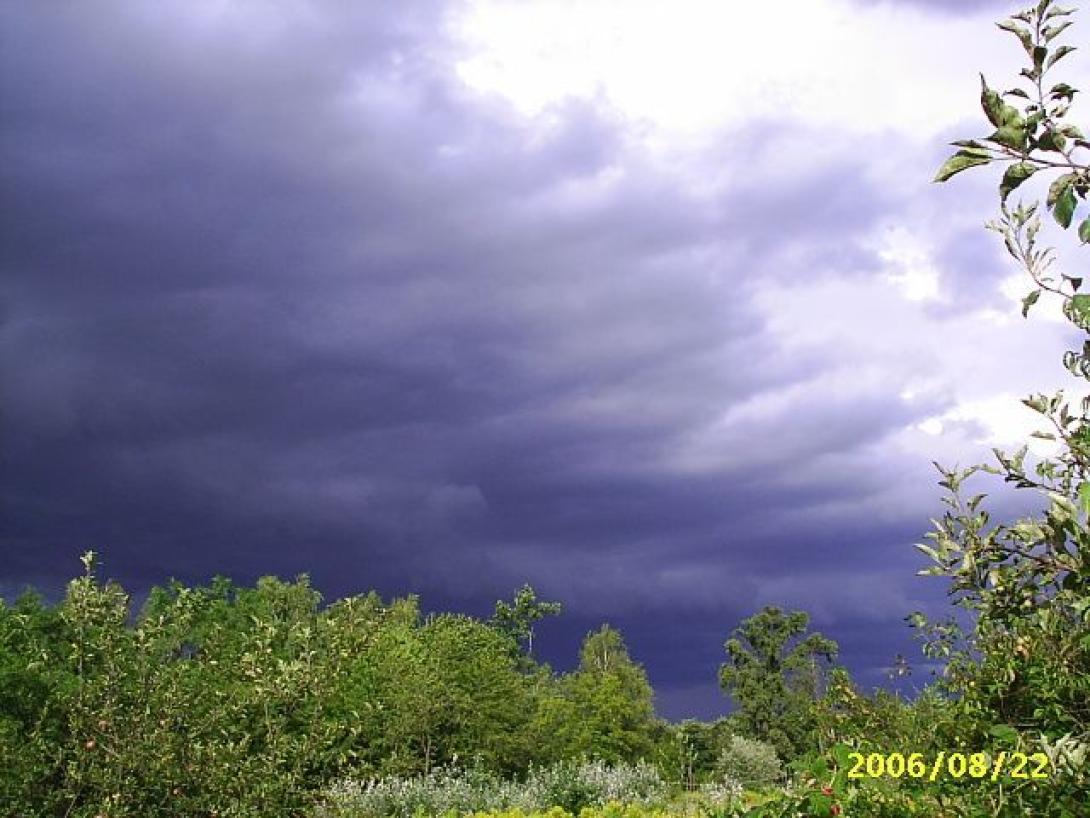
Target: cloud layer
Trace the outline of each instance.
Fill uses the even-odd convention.
[[[767,603],[807,609],[863,680],[877,684],[895,652],[913,652],[900,618],[913,609],[942,606],[942,588],[912,576],[920,562],[912,548],[938,507],[931,460],[971,462],[1033,426],[1016,397],[1064,383],[1058,356],[1072,338],[1062,322],[1018,320],[1002,249],[979,225],[993,210],[995,180],[982,174],[939,189],[927,184],[949,141],[976,127],[970,94],[964,120],[941,124],[947,103],[937,103],[934,134],[911,130],[918,111],[877,132],[854,104],[837,113],[799,105],[788,122],[762,107],[706,122],[635,104],[603,83],[590,93],[547,90],[532,111],[504,84],[483,82],[488,57],[469,22],[488,9],[427,3],[356,11],[315,3],[128,5],[99,8],[48,5],[4,6],[0,63],[3,222],[0,287],[5,591],[27,581],[56,589],[89,546],[102,551],[107,572],[141,589],[170,577],[310,572],[328,597],[376,587],[479,613],[526,580],[569,610],[541,639],[547,658],[570,664],[578,637],[604,618],[622,627],[660,691],[662,712],[674,717],[723,710],[713,686],[723,640],[740,619]],[[890,3],[856,8],[871,31],[902,14],[927,31],[950,21]],[[972,29],[984,35],[995,4],[978,3]],[[972,87],[974,54],[949,62]],[[907,100],[927,84],[904,73]],[[787,103],[798,90],[789,72],[780,78]]]

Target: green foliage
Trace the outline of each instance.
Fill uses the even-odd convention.
[[[1082,131],[1065,120],[1077,89],[1063,82],[1047,86],[1045,79],[1051,68],[1076,48],[1053,43],[1073,21],[1051,22],[1074,13],[1075,9],[1065,9],[1048,2],[1043,2],[998,24],[999,28],[1014,35],[1025,49],[1030,64],[1020,72],[1031,88],[1016,87],[1001,94],[989,86],[982,74],[981,106],[994,131],[988,136],[953,143],[959,150],[940,167],[933,181],[944,182],[968,168],[999,162],[1009,162],[1000,182],[1000,197],[1004,205],[1010,193],[1040,170],[1064,170],[1050,187],[1047,204],[1056,222],[1065,229],[1070,226],[1078,204],[1090,194],[1090,169],[1074,157],[1075,150],[1090,148]],[[1080,224],[1079,235],[1083,242],[1090,241],[1090,220],[1089,216]],[[1005,101],[1004,97],[1025,101],[1021,111]]]
[[[585,808],[603,806],[611,802],[647,806],[661,802],[667,796],[667,788],[656,768],[646,763],[610,765],[600,762],[580,762],[568,761],[544,767],[531,767],[523,780],[505,779],[479,768],[464,769],[460,768],[436,769],[428,775],[374,779],[364,782],[342,781],[330,788],[318,814],[332,818],[410,818],[421,813],[428,815],[461,814],[472,812],[516,810],[542,812],[558,807],[575,815]]]
[[[822,662],[830,665],[837,652],[837,644],[819,633],[808,633],[809,617],[803,611],[785,613],[776,607],[770,606],[743,622],[724,645],[728,659],[720,668],[720,686],[739,706],[735,718],[741,732],[749,736],[773,744],[782,757],[790,759],[807,750],[817,738],[814,705],[823,691],[825,672]]]
[[[1041,459],[1031,471],[1026,466],[1027,447],[1011,455],[995,449],[998,468],[979,464],[963,470],[940,468],[948,509],[919,548],[933,563],[925,573],[949,578],[955,601],[974,615],[973,631],[960,640],[957,628],[931,626],[930,654],[948,659],[948,684],[981,729],[993,721],[1052,736],[1090,734],[1090,533],[1088,529],[1090,400],[1083,400],[1076,415],[1060,393],[1028,397],[1023,403],[1046,419],[1050,427],[1034,436],[1057,442],[1062,450],[1057,457]],[[1053,180],[1045,203],[1062,228],[1069,225],[1078,200],[1087,197],[1090,169],[1074,160],[1074,150],[1090,148],[1078,129],[1063,122],[1076,90],[1065,84],[1053,86],[1046,98],[1042,81],[1049,68],[1072,49],[1050,51],[1052,41],[1067,27],[1054,22],[1074,12],[1043,2],[999,26],[1019,36],[1034,64],[1021,74],[1032,83],[1037,95],[1026,110],[1027,148],[1019,162],[1009,167],[1001,184],[1002,218],[988,226],[1003,235],[1008,251],[1030,275],[1036,287],[1022,303],[1025,316],[1044,290],[1063,296],[1065,315],[1090,338],[1081,278],[1065,275],[1058,281],[1046,274],[1054,260],[1053,249],[1036,250],[1036,238],[1041,227],[1036,204],[1009,209],[1005,200],[1013,184],[1029,177],[1026,168],[1068,170]],[[981,508],[984,493],[963,500],[961,486],[980,471],[1001,476],[1015,487],[1037,491],[1046,505],[1043,514],[991,527],[989,513]],[[1081,353],[1068,352],[1064,363],[1073,374],[1090,379],[1089,340]],[[1013,116],[986,87],[984,104],[990,120],[1013,120]],[[1059,158],[1026,159],[1034,151],[1059,154]],[[922,617],[915,616],[915,625],[927,626]]]
[[[767,743],[738,736],[733,736],[728,745],[721,753],[717,761],[716,768],[720,776],[727,781],[735,782],[751,789],[767,787],[781,780],[783,772],[775,747]]]
[[[658,765],[671,779],[681,781],[688,791],[696,790],[700,784],[711,784],[722,783],[716,771],[716,765],[723,752],[729,748],[734,728],[731,718],[721,718],[710,724],[691,719],[685,720],[678,724],[668,726],[663,730],[655,757]]]
[[[367,756],[378,770],[395,773],[428,772],[433,766],[448,764],[457,756],[478,755],[487,766],[512,769],[527,763],[519,734],[532,709],[531,689],[512,656],[506,637],[485,624],[463,616],[441,615],[421,624],[413,617],[378,632],[373,650],[359,657],[353,671],[359,690],[367,690],[371,704],[366,718],[370,737]]]
[[[644,670],[631,659],[619,632],[607,625],[587,636],[581,650],[579,667],[575,672],[560,679],[538,713],[538,733],[553,736],[559,758],[589,757],[612,762],[631,761],[652,756],[660,730],[653,708],[653,692]]]
[[[97,581],[91,554],[85,558],[86,574],[70,584],[64,601],[50,614],[24,603],[3,611],[4,666],[32,696],[21,696],[21,707],[5,708],[4,757],[29,759],[32,763],[0,771],[7,803],[29,815],[168,815],[216,812],[224,816],[258,814],[274,805],[300,810],[308,802],[305,782],[340,769],[350,758],[345,749],[356,735],[353,723],[331,720],[322,705],[343,677],[349,647],[367,637],[364,632],[327,628],[317,615],[318,596],[303,577],[292,585],[265,578],[253,590],[237,591],[222,581],[207,589],[159,588],[131,627],[129,598],[118,585]],[[38,638],[45,629],[52,632],[51,645]]]
[[[619,633],[607,626],[587,636],[577,671],[560,677],[513,649],[512,636],[497,625],[450,613],[423,618],[414,596],[386,604],[375,594],[346,598],[325,607],[305,576],[290,584],[267,576],[248,589],[219,577],[206,587],[188,588],[176,582],[154,589],[136,617],[122,587],[96,579],[93,555],[86,555],[84,575],[70,583],[64,601],[51,608],[31,593],[0,609],[0,800],[22,816],[130,816],[302,814],[332,781],[348,777],[424,775],[472,757],[476,775],[521,774],[530,767],[544,806],[578,806],[580,787],[590,787],[587,804],[632,794],[637,781],[649,781],[649,766],[623,767],[653,753],[665,729],[655,717],[647,675],[630,657]],[[541,766],[578,757],[596,758],[622,766],[564,764]]]
[[[524,648],[527,655],[532,654],[533,649],[534,623],[546,617],[559,615],[562,611],[562,605],[557,602],[545,602],[538,600],[535,590],[528,583],[517,591],[511,604],[501,601],[497,601],[494,614],[490,622],[494,627],[511,638],[516,645]]]
[[[506,638],[487,625],[462,617],[442,616],[421,624],[414,599],[384,606],[376,595],[343,599],[321,611],[320,597],[303,576],[292,584],[265,577],[249,590],[219,578],[206,588],[186,588],[177,583],[153,590],[139,616],[132,620],[129,598],[118,585],[98,582],[90,554],[84,575],[70,583],[64,601],[52,610],[30,595],[0,609],[0,797],[25,815],[249,815],[301,811],[328,780],[351,769],[400,764],[427,766],[430,761],[472,751],[494,766],[525,763],[518,737],[531,709],[527,678],[518,671]]]
[[[1019,746],[1053,747],[1056,741],[1084,745],[1090,738],[1090,461],[1090,399],[1084,399],[1077,415],[1059,393],[1029,397],[1022,402],[1045,419],[1049,427],[1033,435],[1057,443],[1059,453],[1027,467],[1028,446],[1012,454],[993,450],[999,467],[978,464],[962,470],[940,468],[948,509],[919,548],[932,563],[923,573],[947,578],[955,603],[970,612],[971,627],[964,633],[955,621],[931,623],[918,613],[910,619],[925,634],[928,655],[946,660],[945,688],[955,701],[960,734],[973,740],[1005,739]],[[1074,48],[1052,44],[1071,22],[1063,19],[1075,12],[1044,1],[999,25],[1019,38],[1033,63],[1021,73],[1033,85],[1032,94],[1017,90],[1006,94],[1028,100],[1024,117],[1012,114],[985,85],[984,107],[991,122],[1021,130],[1022,146],[999,142],[987,148],[997,158],[1013,161],[1000,184],[1002,218],[987,225],[1003,236],[1008,252],[1032,278],[1035,289],[1022,301],[1024,317],[1044,291],[1062,297],[1064,315],[1085,335],[1082,350],[1065,354],[1064,365],[1075,376],[1090,380],[1090,318],[1080,276],[1048,274],[1055,259],[1053,248],[1037,249],[1036,242],[1041,226],[1037,204],[1008,208],[1007,195],[1037,170],[1060,171],[1049,186],[1045,205],[1061,228],[1067,229],[1090,190],[1090,167],[1075,154],[1090,147],[1080,129],[1064,121],[1077,90],[1062,82],[1045,91],[1044,75]],[[1007,808],[1031,813],[1068,814],[1088,787],[1085,767],[1075,763],[1045,794],[1022,788],[1003,797],[980,796],[981,807],[997,814]],[[992,525],[981,493],[964,500],[961,486],[980,472],[998,475],[1017,488],[1038,492],[1044,510],[1011,523]],[[1090,218],[1078,226],[1081,242],[1090,241]],[[949,162],[939,174],[940,181],[952,175]]]

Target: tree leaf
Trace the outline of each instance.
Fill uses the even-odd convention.
[[[1084,322],[1090,320],[1090,294],[1078,294],[1071,297],[1071,309],[1076,318]]]
[[[1009,194],[1040,169],[1040,167],[1026,162],[1018,162],[1009,166],[1003,176],[1000,185],[1001,200],[1005,202]]]
[[[981,74],[982,91],[981,96],[981,105],[989,121],[998,128],[1008,125],[1021,123],[1021,116],[1015,108],[1004,103],[1000,95],[995,91],[987,86],[985,77]]]
[[[1090,216],[1089,216],[1083,220],[1079,226],[1078,231],[1079,240],[1083,244],[1090,243]]]
[[[1037,143],[1042,150],[1056,152],[1062,152],[1066,142],[1066,137],[1058,131],[1052,130],[1046,130]]]
[[[1038,300],[1042,291],[1037,289],[1028,294],[1022,301],[1022,315],[1024,318],[1028,317],[1028,311]]]
[[[1045,64],[1045,69],[1051,68],[1054,65],[1062,58],[1076,49],[1074,46],[1062,45],[1057,48],[1049,58]]]
[[[956,174],[968,168],[980,165],[988,164],[991,160],[990,156],[980,151],[970,150],[961,150],[949,158],[940,168],[932,182],[944,182]]]
[[[1062,99],[1072,100],[1075,93],[1079,91],[1066,83],[1058,83],[1051,88],[1049,92],[1051,98],[1055,100]]]
[[[1069,184],[1063,190],[1058,197],[1053,208],[1053,215],[1056,221],[1065,229],[1070,226],[1077,203],[1074,191],[1073,186]]]
[[[1046,199],[1046,207],[1051,208],[1055,205],[1059,197],[1065,188],[1069,188],[1075,180],[1077,174],[1069,173],[1056,178],[1050,185]]]
[[[1043,16],[1043,20],[1048,20],[1058,16],[1065,16],[1073,14],[1077,9],[1065,7],[1055,6],[1048,10]],[[1026,20],[1027,24],[1030,20]]]
[[[1045,27],[1042,33],[1046,43],[1050,42],[1054,39],[1068,27],[1073,24],[1073,21],[1065,21],[1058,24]]]
[[[1020,151],[1025,150],[1027,143],[1027,133],[1025,128],[1018,125],[1011,124],[1002,126],[989,136],[990,140],[1009,148]]]
[[[1078,486],[1078,497],[1080,505],[1084,514],[1090,515],[1090,482],[1084,481]]]
[[[1002,30],[1007,31],[1015,35],[1020,41],[1027,54],[1032,55],[1034,44],[1030,31],[1023,27],[1019,26],[1011,20],[995,24]]]

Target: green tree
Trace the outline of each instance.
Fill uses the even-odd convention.
[[[954,621],[930,623],[918,612],[909,619],[928,636],[927,653],[946,660],[945,686],[958,702],[963,735],[1043,743],[1071,775],[1059,778],[1049,794],[1050,807],[1064,803],[1085,805],[1075,793],[1088,785],[1085,772],[1062,760],[1090,748],[1090,484],[1090,398],[1074,413],[1061,392],[1027,397],[1022,403],[1047,419],[1048,427],[1033,436],[1055,442],[1059,453],[1027,467],[1028,446],[1010,454],[995,448],[996,466],[980,464],[964,469],[940,469],[948,510],[918,547],[932,563],[923,573],[947,578],[955,602],[970,613],[971,626],[964,634]],[[1033,281],[1021,308],[1024,317],[1042,295],[1060,298],[1063,314],[1080,331],[1082,347],[1065,353],[1064,364],[1073,376],[1090,380],[1090,296],[1081,292],[1083,276],[1054,272],[1055,249],[1036,247],[1042,225],[1037,202],[1009,207],[1009,194],[1033,176],[1051,177],[1045,204],[1059,228],[1068,229],[1084,208],[1077,235],[1084,246],[1090,239],[1090,219],[1083,206],[1090,193],[1089,143],[1081,129],[1065,120],[1078,89],[1046,78],[1056,64],[1076,49],[1058,42],[1075,11],[1044,0],[997,25],[1018,39],[1028,58],[1023,85],[998,94],[983,79],[982,108],[995,131],[988,137],[953,143],[961,149],[940,168],[935,181],[945,181],[965,168],[1005,163],[999,189],[1001,217],[986,226],[1001,235],[1008,252]],[[1009,523],[991,524],[980,493],[964,500],[961,486],[980,472],[1001,476],[1017,488],[1039,492],[1044,511]],[[1011,801],[1012,809],[1037,810],[1040,803]],[[1058,739],[1071,753],[1056,753]]]
[[[1090,479],[1090,399],[1083,399],[1079,413],[1074,413],[1060,390],[1053,395],[1033,395],[1022,402],[1048,420],[1048,428],[1033,435],[1058,443],[1060,454],[1027,467],[1028,446],[1012,454],[993,450],[999,466],[975,465],[964,470],[939,468],[949,508],[920,548],[934,564],[923,573],[947,577],[957,603],[972,612],[974,625],[962,651],[955,651],[951,638],[933,639],[930,650],[937,655],[949,658],[949,684],[983,723],[990,720],[1055,736],[1070,733],[1090,738]],[[1075,48],[1056,44],[1074,11],[1044,0],[998,25],[1019,39],[1031,63],[1020,73],[1029,86],[997,94],[984,84],[981,107],[997,130],[984,140],[958,142],[962,149],[941,168],[936,179],[942,182],[966,167],[1006,162],[1000,189],[1002,218],[987,225],[1002,235],[1009,253],[1030,276],[1034,287],[1022,303],[1024,316],[1044,292],[1062,299],[1063,312],[1085,338],[1081,352],[1067,352],[1064,363],[1074,376],[1090,380],[1090,296],[1079,292],[1084,281],[1078,276],[1049,273],[1055,257],[1053,248],[1037,249],[1036,241],[1042,226],[1036,204],[1008,207],[1009,194],[1036,173],[1054,174],[1045,203],[1057,225],[1066,230],[1090,192],[1089,143],[1079,128],[1065,121],[1077,88],[1045,80],[1051,69]],[[1043,514],[993,526],[981,504],[986,494],[962,499],[961,486],[978,472],[997,474],[1018,488],[1038,490],[1046,504]],[[1078,227],[1081,242],[1090,242],[1090,215]],[[1024,100],[1022,112],[1003,100]],[[957,634],[948,624],[938,635]],[[922,627],[925,618],[917,614],[911,620]]]
[[[70,583],[63,601],[47,614],[28,601],[0,615],[0,670],[14,671],[3,680],[21,697],[17,708],[5,707],[0,723],[0,795],[15,814],[84,816],[105,815],[167,816],[217,813],[223,816],[298,813],[322,781],[345,769],[349,759],[342,750],[354,742],[355,722],[330,719],[325,705],[334,689],[343,684],[349,651],[341,629],[324,628],[316,594],[304,577],[291,584],[265,578],[253,589],[235,589],[223,580],[210,588],[187,589],[178,583],[153,591],[142,614],[133,621],[129,596],[116,583],[102,583],[96,578],[93,554],[84,556],[85,574]]]
[[[688,718],[677,724],[665,725],[655,758],[660,768],[671,777],[681,780],[687,789],[692,790],[700,783],[716,778],[717,765],[722,753],[730,747],[733,735],[732,721],[728,718],[721,718],[710,723]]]
[[[558,602],[547,602],[539,600],[535,591],[529,584],[525,584],[515,594],[511,605],[501,600],[496,602],[495,611],[490,623],[498,630],[511,638],[520,648],[524,648],[527,656],[532,655],[535,623],[547,616],[556,616],[562,612],[562,605]]]
[[[10,809],[30,815],[35,808],[50,811],[63,809],[63,792],[57,793],[56,756],[59,748],[68,741],[68,727],[62,690],[71,685],[72,676],[66,671],[64,646],[73,638],[55,608],[47,607],[40,595],[29,591],[9,605],[0,600],[0,803],[11,805]]]
[[[825,675],[822,663],[831,664],[838,650],[837,644],[818,633],[808,633],[809,617],[805,612],[784,612],[778,607],[770,606],[742,622],[725,644],[727,662],[720,667],[719,678],[720,686],[734,701],[738,708],[735,718],[740,731],[752,738],[771,743],[784,758],[792,758],[812,747],[816,725],[813,705],[821,694]]]
[[[456,758],[477,759],[487,767],[511,772],[526,765],[525,727],[533,711],[530,682],[520,671],[506,637],[482,622],[460,615],[442,614],[423,623],[401,622],[383,630],[373,651],[363,658],[356,677],[373,694],[377,707],[369,733],[374,735],[378,756],[375,760],[384,773],[428,772],[436,766],[450,763]]]
[[[642,667],[631,659],[620,632],[604,624],[598,631],[588,634],[581,647],[579,669],[560,681],[558,700],[549,704],[553,728],[562,731],[566,738],[566,757],[583,755],[611,762],[635,760],[651,756],[661,728],[654,714],[652,688]]]

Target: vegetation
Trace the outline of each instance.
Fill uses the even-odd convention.
[[[720,685],[735,701],[738,707],[736,723],[746,734],[770,743],[785,757],[794,757],[813,745],[816,736],[815,703],[822,693],[824,677],[821,659],[830,664],[838,651],[837,644],[818,633],[806,634],[809,616],[802,612],[785,613],[775,607],[767,607],[759,613],[744,621],[725,644],[728,660],[720,669]]]
[[[122,587],[100,580],[92,553],[58,605],[30,593],[0,605],[0,802],[11,816],[324,816],[330,818],[467,814],[507,817],[649,818],[668,815],[747,816],[1076,816],[1084,813],[1090,750],[1090,399],[1075,414],[1061,393],[1024,400],[1049,423],[1037,436],[1055,443],[1058,453],[1027,466],[1028,451],[995,452],[997,464],[941,471],[948,509],[920,548],[930,562],[924,573],[944,579],[961,614],[935,623],[913,613],[927,655],[944,663],[943,678],[912,701],[882,691],[867,695],[834,663],[837,643],[810,630],[807,614],[768,607],[740,623],[727,640],[719,682],[737,710],[720,721],[667,724],[655,716],[648,677],[629,654],[620,633],[607,625],[585,637],[574,672],[557,673],[533,657],[534,626],[561,609],[524,586],[487,621],[456,614],[423,615],[416,597],[386,601],[371,593],[324,605],[304,575],[291,582],[266,577],[247,589],[219,577],[203,588],[172,583],[153,590],[138,612]],[[1074,49],[1058,43],[1074,11],[1045,0],[999,25],[1026,49],[1025,87],[998,93],[984,81],[981,104],[994,132],[960,142],[935,179],[942,182],[969,168],[1001,163],[1001,218],[989,224],[1033,281],[1023,316],[1044,296],[1061,298],[1063,313],[1086,340],[1063,358],[1073,377],[1090,380],[1090,299],[1079,276],[1054,272],[1055,252],[1036,245],[1043,224],[1036,205],[1009,205],[1011,194],[1029,180],[1051,177],[1044,206],[1060,229],[1076,228],[1082,244],[1090,243],[1090,169],[1083,159],[1090,143],[1066,118],[1077,89],[1045,77]],[[1041,513],[1008,523],[992,524],[981,493],[963,499],[962,487],[982,473],[1041,495]],[[1002,759],[1042,752],[1047,782],[991,772]],[[887,760],[889,775],[854,775],[865,763]],[[960,754],[963,773],[938,762]]]
[[[411,818],[421,812],[429,815],[464,814],[469,812],[521,810],[527,812],[544,812],[555,806],[575,815],[587,807],[600,807],[612,803],[646,806],[662,803],[668,795],[666,783],[655,766],[646,763],[609,765],[597,762],[563,762],[545,767],[531,767],[522,780],[504,779],[480,768],[439,770],[424,776],[386,778],[364,782],[352,780],[339,782],[329,789],[327,800],[320,812],[329,818],[354,816]]]

